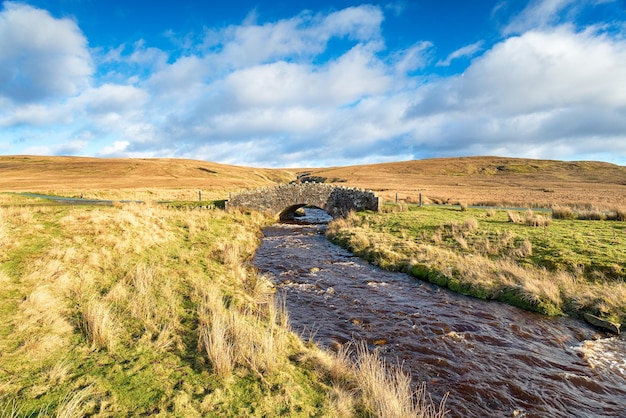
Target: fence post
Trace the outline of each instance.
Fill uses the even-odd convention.
[[[199,192],[198,190],[199,202],[202,202],[202,191],[200,190]]]
[[[395,202],[397,205],[398,201],[398,194],[396,191],[395,198]]]
[[[419,193],[419,207],[422,207],[422,193]]]

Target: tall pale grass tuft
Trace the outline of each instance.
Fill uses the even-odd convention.
[[[402,371],[399,366],[392,367],[383,360],[377,352],[370,352],[365,345],[360,345],[357,350],[356,377],[360,388],[363,392],[363,399],[369,410],[373,411],[375,416],[395,418],[414,417],[445,417],[445,399],[438,408],[430,402],[426,401],[423,387],[416,395],[412,390],[410,376]],[[417,394],[417,403],[413,400]]]
[[[206,353],[215,373],[223,379],[229,378],[232,374],[235,366],[234,350],[232,336],[229,327],[228,313],[225,309],[223,304],[222,297],[218,289],[210,288],[204,294],[198,305],[199,333],[199,337],[198,348]]]
[[[517,212],[509,211],[507,211],[507,215],[509,222],[514,223],[522,223],[522,219],[521,215]]]
[[[541,215],[535,213],[530,209],[526,212],[525,221],[526,225],[534,227],[548,227],[551,223],[551,218],[545,217]]]
[[[479,227],[479,223],[477,219],[473,218],[469,218],[464,220],[462,227],[463,230],[470,233],[476,231]]]
[[[362,251],[366,249],[370,246],[370,239],[369,234],[365,231],[360,228],[353,231],[349,239],[349,244],[352,251],[357,252]]]
[[[608,216],[603,212],[597,209],[590,209],[588,210],[582,210],[578,211],[577,215],[577,219],[584,220],[605,220]]]
[[[466,239],[461,235],[460,234],[456,234],[454,235],[453,236],[454,239],[464,251],[469,249],[469,246]]]
[[[576,215],[572,208],[565,206],[557,206],[559,205],[552,207],[552,218],[555,219],[575,219]]]
[[[43,285],[35,288],[19,306],[18,316],[16,322],[16,331],[21,334],[26,335],[26,342],[23,346],[24,350],[28,351],[30,357],[34,358],[50,355],[63,346],[64,342],[71,334],[73,329],[64,314],[65,307],[61,298],[55,295],[50,285]]]
[[[61,401],[56,414],[56,418],[71,418],[85,416],[87,401],[96,394],[93,385],[91,385],[77,391],[68,393]]]
[[[522,242],[520,246],[520,251],[522,256],[524,257],[531,256],[532,254],[532,243],[529,238],[525,238]]]
[[[258,309],[269,309],[270,305],[273,305],[273,300],[275,291],[273,282],[267,276],[256,271],[245,271],[243,286],[244,290],[251,300],[253,305]]]
[[[109,306],[99,299],[94,297],[88,300],[81,306],[82,326],[86,335],[92,343],[93,348],[105,348],[111,352],[114,352],[117,339],[118,332],[115,319]]]
[[[139,263],[129,272],[125,280],[126,286],[117,286],[112,289],[111,299],[124,303],[132,316],[140,321],[144,330],[143,341],[160,350],[165,350],[171,347],[181,347],[182,341],[179,334],[180,322],[180,315],[182,301],[177,288],[176,281],[169,280],[161,268]]]
[[[614,210],[615,214],[615,219],[618,221],[626,222],[626,207],[621,207],[623,208],[617,208]]]
[[[222,297],[218,289],[205,290],[198,307],[199,333],[198,349],[205,352],[216,374],[224,379],[231,377],[237,366],[249,367],[261,376],[274,371],[278,368],[281,356],[285,352],[288,339],[288,329],[277,326],[275,321],[280,322],[284,318],[280,311],[280,305],[273,304],[269,311],[270,321],[257,316],[241,313],[232,308],[226,308]]]

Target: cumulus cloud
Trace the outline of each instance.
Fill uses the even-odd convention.
[[[55,19],[48,12],[20,3],[4,2],[0,18],[0,95],[16,103],[28,103],[75,94],[88,84],[93,71],[93,65],[87,46],[87,41],[75,22],[69,19]]]
[[[451,78],[429,90],[420,104],[414,108],[414,112],[440,112],[469,109],[478,106],[503,113],[524,113],[585,105],[614,107],[626,104],[626,90],[617,87],[626,77],[626,43],[622,40],[614,39],[593,30],[577,32],[569,25],[546,31],[531,31],[519,36],[508,38],[475,60],[462,76]]]
[[[619,87],[626,78],[626,42],[620,38],[616,39],[592,29],[576,32],[572,26],[566,25],[548,30],[535,30],[502,41],[473,62],[463,75],[447,79],[421,90],[418,100],[407,113],[408,117],[434,127],[429,133],[436,141],[427,145],[445,153],[445,146],[466,153],[479,152],[495,154],[487,150],[492,149],[507,155],[570,157],[583,154],[586,148],[598,137],[611,137],[620,152],[626,152],[626,90]],[[417,134],[414,139],[423,144],[424,136]],[[560,152],[548,152],[551,148]]]
[[[286,57],[308,59],[325,51],[329,39],[336,37],[343,37],[356,42],[368,42],[381,39],[381,25],[384,15],[378,7],[365,5],[357,7],[351,7],[325,15],[306,12],[292,18],[257,25],[253,16],[242,25],[232,25],[223,30],[208,30],[203,43],[210,57],[217,58],[211,61],[221,68],[234,69],[282,60]]]

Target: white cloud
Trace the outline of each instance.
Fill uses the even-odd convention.
[[[128,156],[126,152],[130,144],[130,141],[114,141],[112,145],[102,148],[98,154],[101,157],[123,157]]]
[[[345,9],[325,15],[317,15],[305,12],[295,17],[258,25],[253,18],[239,26],[231,26],[221,31],[209,30],[206,35],[205,46],[213,63],[219,66],[219,69],[234,69],[262,64],[285,59],[286,57],[308,59],[325,51],[329,39],[333,37],[344,37],[357,42],[370,42],[381,38],[381,24],[384,16],[378,7],[364,5]]]
[[[462,76],[450,78],[430,89],[416,108],[416,112],[445,112],[455,110],[463,110],[478,106],[503,113],[523,113],[583,105],[614,106],[626,105],[626,90],[618,87],[626,77],[626,43],[592,31],[576,32],[570,26],[562,26],[553,30],[528,32],[521,36],[510,38],[496,45],[472,63]]]
[[[73,140],[66,142],[58,143],[51,145],[37,145],[29,147],[24,150],[23,154],[28,155],[79,155],[85,148],[88,142],[80,140]]]
[[[545,28],[558,23],[562,11],[569,6],[577,2],[577,0],[532,0],[519,15],[515,16],[503,30],[503,33],[507,35],[514,34],[520,34],[532,29]]]
[[[449,66],[453,60],[464,57],[471,57],[478,53],[482,49],[483,41],[478,41],[478,42],[462,47],[448,55],[445,60],[442,60],[437,63],[437,66]]]
[[[507,35],[522,34],[528,31],[535,30],[545,30],[566,23],[575,21],[578,16],[582,14],[585,9],[589,10],[598,7],[606,6],[610,3],[615,3],[610,7],[614,8],[614,13],[619,13],[620,6],[617,4],[620,0],[532,0],[527,5],[520,13],[512,17],[508,23],[502,29],[502,34]],[[497,14],[501,9],[506,8],[504,2],[498,4],[494,9],[493,14]],[[605,22],[613,25],[616,22]]]
[[[475,60],[463,75],[442,80],[419,91],[417,103],[406,115],[431,127],[427,133],[434,140],[430,141],[424,134],[415,132],[414,141],[448,156],[454,153],[471,154],[475,152],[493,155],[489,150],[498,150],[506,155],[555,157],[566,158],[583,154],[583,150],[599,136],[614,139],[626,152],[626,89],[622,88],[626,75],[626,41],[592,30],[577,32],[570,26],[565,25],[554,29],[532,31],[504,40]]]
[[[146,92],[136,87],[116,84],[105,84],[96,88],[87,89],[79,96],[69,103],[77,110],[81,109],[87,113],[92,115],[96,114],[117,113],[126,113],[136,111],[141,111],[149,98]]]
[[[75,94],[89,84],[93,69],[92,61],[87,48],[87,41],[75,22],[68,19],[55,19],[48,12],[19,3],[3,2],[4,9],[0,13],[0,88],[0,95],[17,103],[28,103],[53,98],[57,98]]]

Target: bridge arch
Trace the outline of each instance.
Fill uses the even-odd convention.
[[[335,186],[321,183],[298,183],[296,184],[289,184],[242,192],[232,196],[227,203],[227,208],[243,208],[255,210],[262,212],[268,212],[283,219],[287,218],[299,208],[305,206],[313,206],[321,208],[334,217],[346,216],[350,211],[357,211],[368,210],[379,211],[381,202],[374,192],[359,189]]]

